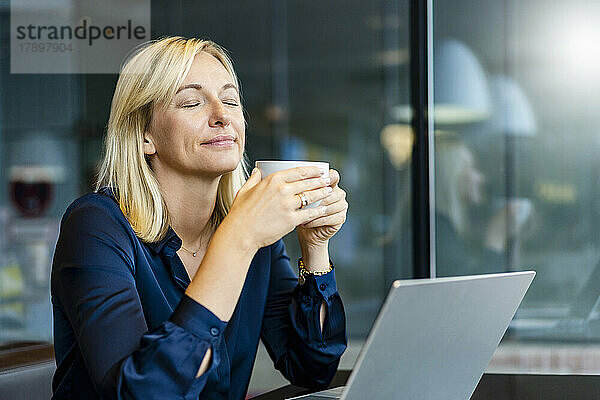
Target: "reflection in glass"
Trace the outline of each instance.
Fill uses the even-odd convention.
[[[588,1],[556,2],[504,0],[499,2],[491,1],[460,0],[434,2],[434,30],[436,48],[448,41],[459,41],[469,48],[480,64],[489,88],[491,113],[483,120],[443,124],[436,118],[436,129],[449,133],[472,153],[477,168],[485,178],[482,203],[470,203],[466,214],[469,227],[461,237],[467,249],[469,273],[489,272],[496,258],[485,254],[490,222],[504,208],[504,226],[500,229],[503,246],[495,246],[501,255],[500,271],[535,269],[538,273],[509,330],[507,338],[514,338],[500,347],[500,359],[510,371],[563,372],[598,371],[598,349],[589,342],[600,342],[599,304],[600,222],[600,173],[598,129],[600,125],[600,76],[597,72],[600,59],[592,44],[599,34],[600,3]],[[532,345],[528,340],[563,342],[579,342],[580,346],[569,347],[569,356],[564,358],[547,345]],[[438,248],[443,248],[456,229],[453,223],[444,224],[443,217],[438,227]],[[434,70],[435,89],[442,85],[439,77],[454,76],[456,83],[467,69],[454,68],[454,75]],[[469,93],[474,80],[453,89],[462,96]],[[445,258],[439,249],[437,256],[439,276],[443,274]],[[437,180],[448,179],[439,168],[436,173],[436,188],[442,188]],[[443,157],[444,144],[435,150],[435,157]],[[433,67],[441,69],[438,59]],[[460,274],[467,271],[461,265]]]
[[[468,275],[482,273],[504,272],[505,268],[506,237],[516,237],[531,215],[531,202],[526,199],[513,199],[501,202],[493,208],[492,212],[487,218],[485,213],[478,210],[485,199],[484,186],[486,178],[476,164],[473,152],[456,138],[439,138],[436,142],[436,155],[435,159],[436,173],[436,268],[438,276]],[[479,211],[479,217],[473,214]]]

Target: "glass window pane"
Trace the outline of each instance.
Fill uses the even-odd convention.
[[[591,1],[481,1],[461,0],[434,2],[434,90],[436,141],[436,243],[438,276],[472,274],[533,269],[538,273],[491,366],[498,369],[556,372],[597,372],[600,367],[594,360],[594,347],[582,345],[600,339],[597,309],[600,250],[596,229],[598,216],[598,141],[595,133],[600,123],[597,111],[600,61],[592,43],[600,34],[597,22],[600,16],[600,5]],[[555,347],[531,344],[539,341],[556,341]],[[567,342],[580,344],[568,348]]]
[[[274,50],[287,52],[272,57],[284,57],[288,68],[286,72],[273,71],[274,105],[287,111],[282,119],[274,124],[274,135],[279,144],[277,156],[283,159],[301,159],[328,160],[342,175],[341,185],[348,194],[349,211],[348,218],[341,231],[332,238],[331,247],[338,269],[339,289],[345,301],[350,336],[362,339],[367,335],[393,279],[411,276],[410,246],[402,246],[410,235],[408,204],[410,171],[411,130],[395,118],[394,110],[408,103],[408,1],[380,2],[349,1],[341,2],[298,1],[285,2],[286,26],[274,25],[273,30],[281,29],[283,33],[275,35],[288,41],[274,45]],[[296,234],[287,236],[288,249],[298,255]]]

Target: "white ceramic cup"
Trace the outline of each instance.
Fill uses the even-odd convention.
[[[323,177],[329,177],[329,163],[325,162],[299,161],[290,161],[268,160],[260,160],[255,162],[255,167],[259,169],[261,173],[261,178],[263,179],[272,173],[279,171],[298,167],[311,166],[315,166],[326,171]],[[320,200],[303,207],[308,208],[317,207],[321,202]]]
[[[494,200],[493,207],[497,209],[497,213],[502,213],[503,217],[509,224],[508,230],[509,234],[515,234],[519,232],[530,218],[533,210],[533,203],[529,198],[517,197],[512,197],[508,199],[502,197]]]
[[[531,215],[532,211],[532,201],[527,198],[511,198],[508,203],[511,210],[514,214],[514,221],[517,230],[520,230],[527,221]]]

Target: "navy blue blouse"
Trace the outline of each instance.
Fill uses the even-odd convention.
[[[347,344],[344,312],[333,271],[322,276],[309,278],[303,285],[299,285],[282,240],[258,250],[252,261],[235,311],[228,322],[222,321],[209,310],[184,294],[190,278],[176,252],[183,242],[171,228],[163,240],[153,243],[142,242],[135,234],[110,191],[105,188],[97,193],[86,194],[73,202],[63,216],[52,268],[51,287],[54,318],[54,337],[57,368],[53,382],[53,399],[245,399],[259,339],[262,339],[275,366],[293,384],[317,389],[326,386],[332,378]],[[213,349],[212,362],[207,372],[195,378],[208,347]],[[321,302],[326,302],[328,308],[322,333],[320,328],[319,313]]]

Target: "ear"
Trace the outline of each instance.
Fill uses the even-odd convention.
[[[145,133],[144,136],[144,141],[143,146],[145,155],[152,155],[156,153],[156,149],[153,140],[149,134]]]

